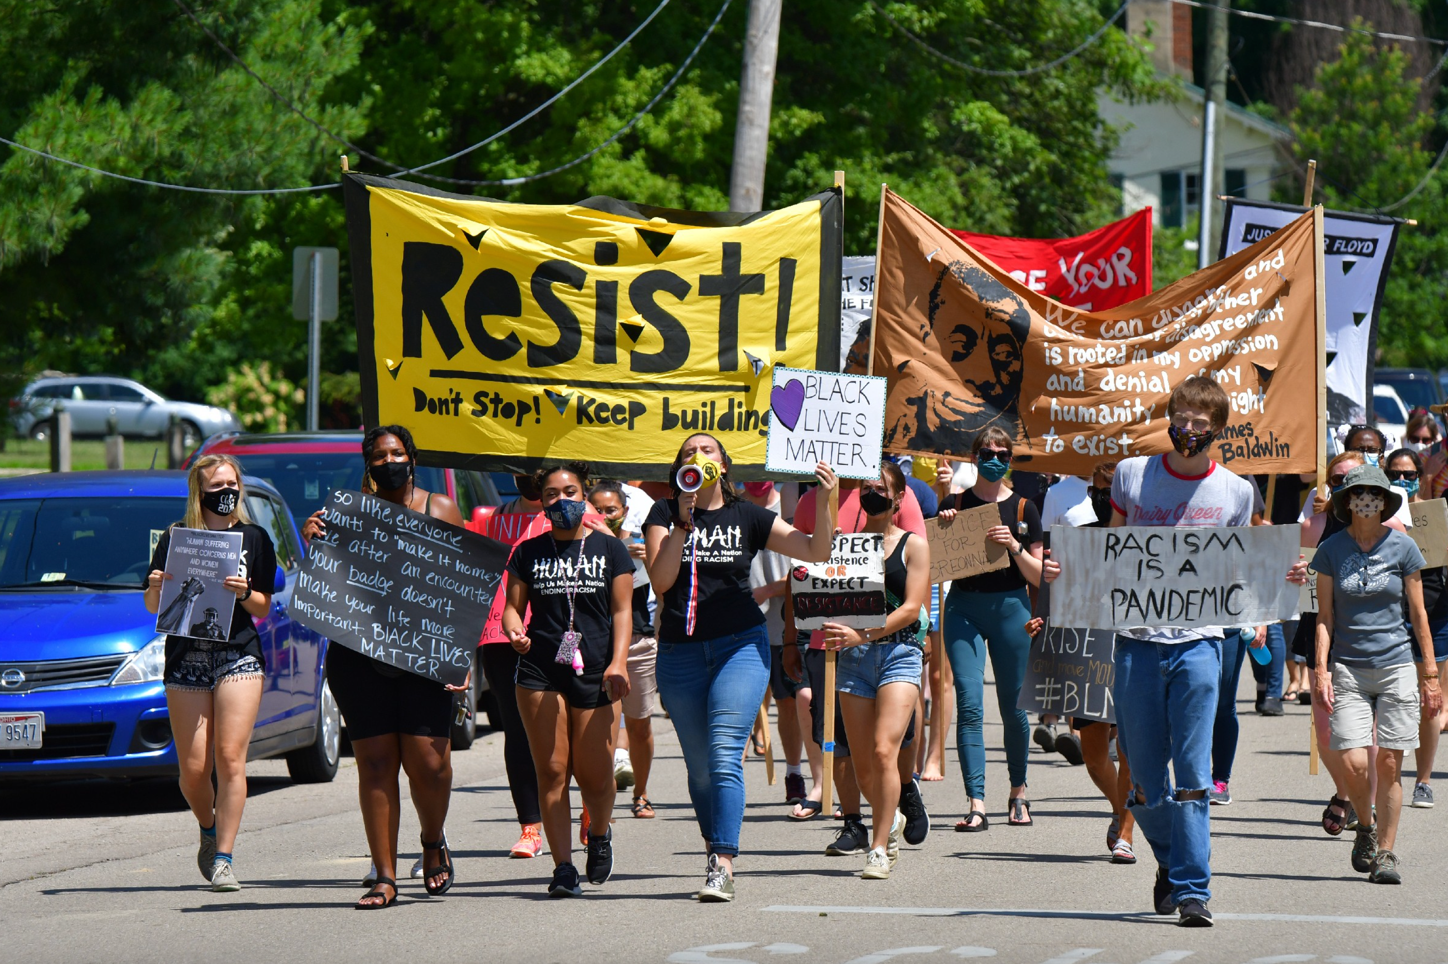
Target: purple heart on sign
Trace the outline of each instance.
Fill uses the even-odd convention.
[[[805,394],[804,385],[798,379],[791,379],[782,387],[773,387],[771,394],[771,409],[781,424],[791,431],[795,429],[802,411]]]

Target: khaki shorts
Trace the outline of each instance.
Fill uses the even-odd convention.
[[[648,719],[653,715],[657,699],[656,665],[658,649],[657,638],[647,636],[635,636],[629,650],[627,662],[627,670],[629,678],[629,694],[622,699],[623,715],[629,719]]]
[[[1340,750],[1371,746],[1375,720],[1378,745],[1381,749],[1414,750],[1419,742],[1420,703],[1416,667],[1413,663],[1383,668],[1354,667],[1335,662],[1332,667],[1333,709],[1330,717],[1331,749]]]

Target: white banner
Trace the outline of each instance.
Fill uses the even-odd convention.
[[[843,264],[841,290],[842,294],[840,351],[841,355],[840,371],[848,370],[852,348],[857,357],[859,370],[864,371],[868,356],[868,344],[874,297],[875,261],[874,256],[847,256],[842,259]]]

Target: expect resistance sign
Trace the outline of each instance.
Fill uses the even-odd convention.
[[[344,179],[357,323],[364,416],[367,424],[406,423],[429,463],[510,472],[533,471],[547,461],[589,460],[599,474],[628,478],[660,478],[690,433],[711,431],[727,446],[735,478],[762,477],[773,366],[834,370],[839,360],[842,197],[832,190],[778,211],[741,214],[676,211],[598,197],[573,205],[524,205],[456,195],[384,178],[348,174]]]

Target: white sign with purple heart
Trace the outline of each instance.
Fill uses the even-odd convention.
[[[882,377],[774,367],[766,455],[766,471],[786,475],[813,475],[819,462],[827,462],[840,477],[875,480],[880,475],[886,391],[886,379]]]

